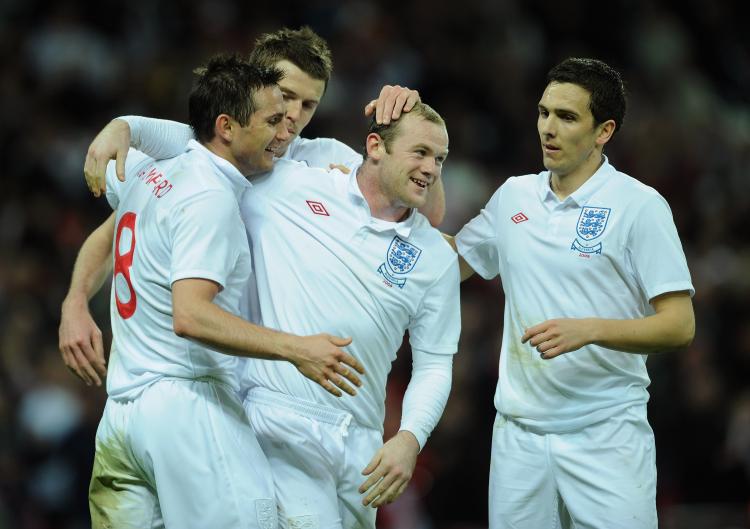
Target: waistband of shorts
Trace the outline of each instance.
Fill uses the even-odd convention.
[[[246,402],[282,407],[303,416],[332,425],[348,427],[353,419],[352,414],[346,411],[329,407],[310,401],[261,387],[254,387],[249,390],[245,398]]]

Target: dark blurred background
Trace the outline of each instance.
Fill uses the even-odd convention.
[[[185,121],[191,70],[217,51],[248,51],[259,33],[308,24],[330,42],[336,70],[321,107],[304,136],[335,136],[358,149],[367,129],[361,110],[385,82],[413,87],[447,119],[452,152],[444,171],[449,211],[442,231],[455,234],[508,176],[543,170],[535,128],[536,108],[547,70],[566,56],[597,56],[621,70],[629,88],[629,109],[624,128],[605,151],[617,168],[658,189],[670,202],[696,286],[697,337],[689,350],[650,357],[651,389],[650,416],[657,440],[658,500],[662,528],[732,529],[750,526],[750,268],[750,44],[747,2],[684,0],[679,2],[626,0],[604,2],[520,0],[405,1],[235,2],[227,0],[103,0],[93,3],[6,0],[0,3],[0,154],[3,189],[0,202],[0,528],[73,529],[88,527],[87,491],[95,431],[105,399],[104,389],[87,388],[65,370],[56,346],[59,313],[76,253],[87,234],[108,215],[108,205],[89,196],[81,175],[86,148],[100,127],[117,114],[142,114]],[[390,529],[479,529],[487,526],[486,491],[503,302],[498,283],[474,279],[462,286],[463,329],[452,394],[443,419],[422,454],[413,484],[400,501],[380,512],[380,527]],[[400,399],[410,373],[409,353],[405,348],[390,377],[388,432],[397,427]],[[92,311],[109,341],[108,291],[92,300]]]

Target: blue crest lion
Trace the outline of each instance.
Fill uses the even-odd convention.
[[[587,206],[583,207],[576,227],[577,235],[585,241],[590,241],[599,237],[604,231],[606,227],[611,209],[607,208]]]
[[[406,279],[394,277],[397,276],[407,274],[414,268],[422,252],[419,248],[403,240],[399,237],[395,236],[388,248],[385,262],[378,267],[378,272],[386,278],[389,282],[394,284],[401,288],[405,285]]]

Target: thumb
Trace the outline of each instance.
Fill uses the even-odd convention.
[[[371,116],[374,112],[377,101],[378,100],[373,100],[365,106],[364,112],[365,116]]]
[[[121,182],[125,182],[125,161],[127,154],[127,150],[118,150],[116,157],[116,173],[117,177]]]
[[[352,343],[352,338],[350,337],[345,338],[336,336],[329,335],[328,338],[331,343],[339,347],[341,347],[349,345]]]

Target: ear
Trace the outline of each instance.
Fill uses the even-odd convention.
[[[231,117],[226,114],[221,114],[217,116],[215,123],[215,129],[214,127],[215,136],[220,138],[226,142],[231,142],[233,138],[233,127],[234,121]]]
[[[370,133],[366,138],[366,145],[367,157],[376,161],[379,161],[383,156],[386,153],[385,144],[382,138],[376,133]]]
[[[610,140],[613,135],[615,131],[616,126],[615,121],[610,119],[599,125],[598,128],[599,129],[596,140],[597,145],[604,145]]]

